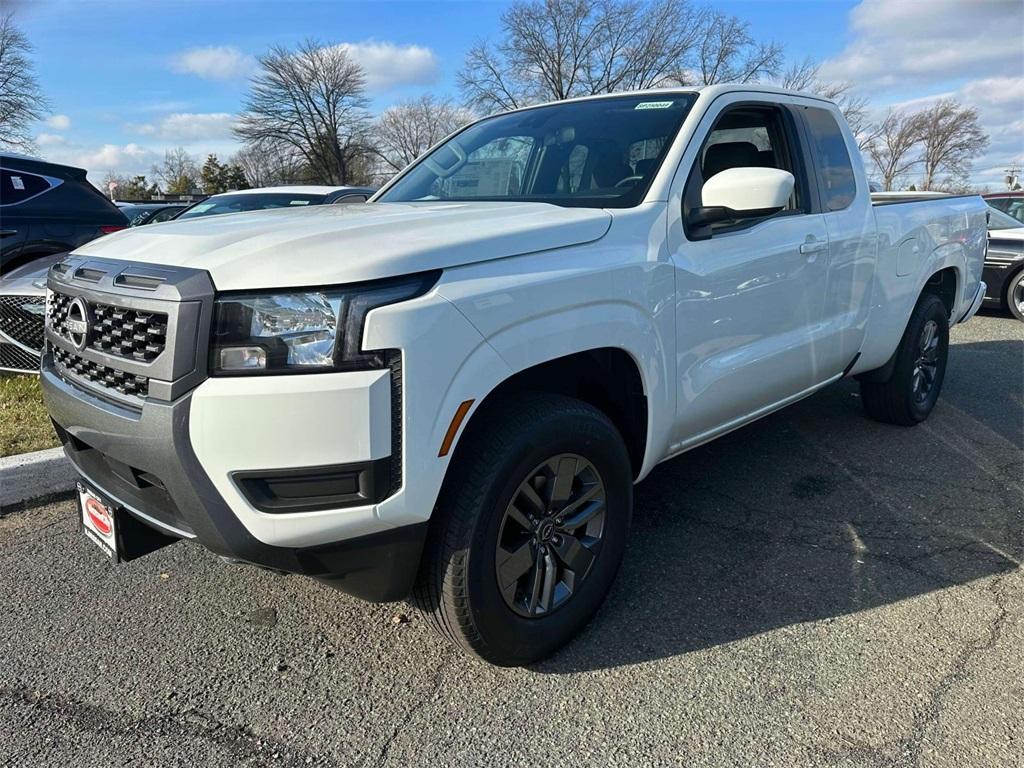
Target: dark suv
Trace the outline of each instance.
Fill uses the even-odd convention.
[[[0,272],[5,273],[40,256],[69,251],[103,234],[126,228],[129,224],[123,213],[86,180],[86,170],[0,152]]]
[[[14,154],[0,153],[0,370],[37,371],[42,340],[42,318],[45,300],[45,271],[59,256],[103,234],[126,228],[129,220],[86,180],[86,170],[51,163]]]

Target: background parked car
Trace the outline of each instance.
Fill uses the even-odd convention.
[[[993,208],[1007,214],[1013,218],[1022,226],[1024,226],[1024,191],[1006,191],[1008,192],[989,193],[982,196],[989,205]]]
[[[43,339],[46,281],[48,268],[64,257],[64,253],[40,257],[28,263],[18,266],[0,278],[0,370],[27,373],[38,373]]]
[[[125,203],[119,202],[115,204],[127,218],[130,226],[139,226],[172,220],[189,206],[184,203]]]
[[[87,180],[85,170],[9,153],[0,153],[0,273],[4,274],[39,257],[69,251],[103,234],[126,228],[129,220]]]
[[[983,279],[987,285],[985,305],[1006,308],[1017,320],[1024,321],[1024,225],[1006,213],[993,209],[990,213],[988,228],[989,232],[989,244],[984,266]]]
[[[87,181],[85,170],[10,153],[0,153],[0,370],[37,372],[42,344],[46,270],[66,252],[104,234],[126,228],[129,219]]]
[[[193,205],[177,217],[182,219],[258,210],[328,204],[365,202],[376,190],[365,187],[296,185],[291,186],[268,187],[217,194]]]

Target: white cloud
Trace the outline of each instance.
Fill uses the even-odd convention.
[[[45,158],[50,161],[87,169],[89,180],[98,185],[109,171],[124,175],[148,174],[151,166],[163,158],[163,151],[158,151],[135,143],[123,144],[108,144],[92,147],[63,143],[50,145],[45,153]]]
[[[341,43],[337,47],[346,51],[363,69],[366,76],[366,85],[369,90],[384,90],[398,86],[409,85],[426,85],[436,82],[439,76],[439,64],[436,56],[431,49],[417,45],[400,46],[393,43],[369,40],[357,43]]]
[[[211,141],[230,138],[234,118],[230,113],[177,113],[166,116],[155,122],[139,124],[127,124],[126,129],[136,133],[182,144],[194,141]]]
[[[821,74],[828,79],[850,81],[863,87],[892,88],[917,83],[927,83],[947,79],[1020,74],[1020,31],[1024,26],[1024,5],[1018,0],[989,0],[985,3],[965,0],[863,0],[850,13],[851,42],[841,53],[823,64]]]
[[[66,130],[70,128],[71,124],[70,118],[66,115],[62,114],[54,114],[45,121],[47,126],[56,130]]]
[[[822,63],[821,74],[824,79],[851,82],[862,93],[870,96],[874,109],[880,114],[889,106],[913,111],[927,107],[941,98],[951,98],[978,110],[980,126],[990,136],[990,147],[974,162],[971,183],[999,187],[1004,170],[1012,161],[1024,159],[1024,80],[1020,66],[1020,31],[1024,26],[1024,5],[1018,0],[989,0],[980,3],[969,0],[862,0],[849,14],[849,43],[837,56]]]
[[[211,46],[188,49],[172,57],[170,64],[173,71],[185,74],[192,74],[205,79],[216,80],[227,80],[247,77],[254,71],[256,63],[253,57],[232,46]]]
[[[41,133],[36,137],[35,141],[38,146],[42,148],[66,144],[67,138],[59,134]]]

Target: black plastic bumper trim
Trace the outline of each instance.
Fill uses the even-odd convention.
[[[283,514],[362,506],[379,502],[389,494],[391,477],[391,456],[367,462],[274,470],[232,472],[230,477],[250,504],[262,512]]]

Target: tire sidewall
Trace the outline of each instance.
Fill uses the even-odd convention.
[[[1004,296],[1004,301],[1007,308],[1011,315],[1019,321],[1024,322],[1024,315],[1018,309],[1014,300],[1014,290],[1019,283],[1024,280],[1024,269],[1021,269],[1007,281]]]
[[[905,388],[905,395],[908,411],[913,419],[919,422],[925,420],[934,408],[940,394],[948,361],[949,331],[949,320],[943,301],[936,296],[929,294],[918,306],[913,314],[904,343],[903,355],[899,365],[900,385]],[[938,362],[936,377],[927,398],[920,403],[915,399],[913,389],[913,370],[918,354],[920,337],[925,325],[930,320],[937,321],[939,337]]]
[[[574,413],[551,413],[526,434],[515,437],[494,471],[495,482],[481,500],[465,563],[469,601],[473,621],[486,644],[508,663],[525,663],[549,654],[573,637],[590,619],[607,594],[622,560],[632,507],[632,478],[628,456],[618,432],[598,411],[573,409]],[[600,549],[590,571],[569,600],[548,616],[529,619],[517,614],[506,604],[499,590],[495,566],[496,545],[505,509],[522,481],[541,463],[561,453],[576,453],[592,463],[604,482],[606,499],[605,526]]]

